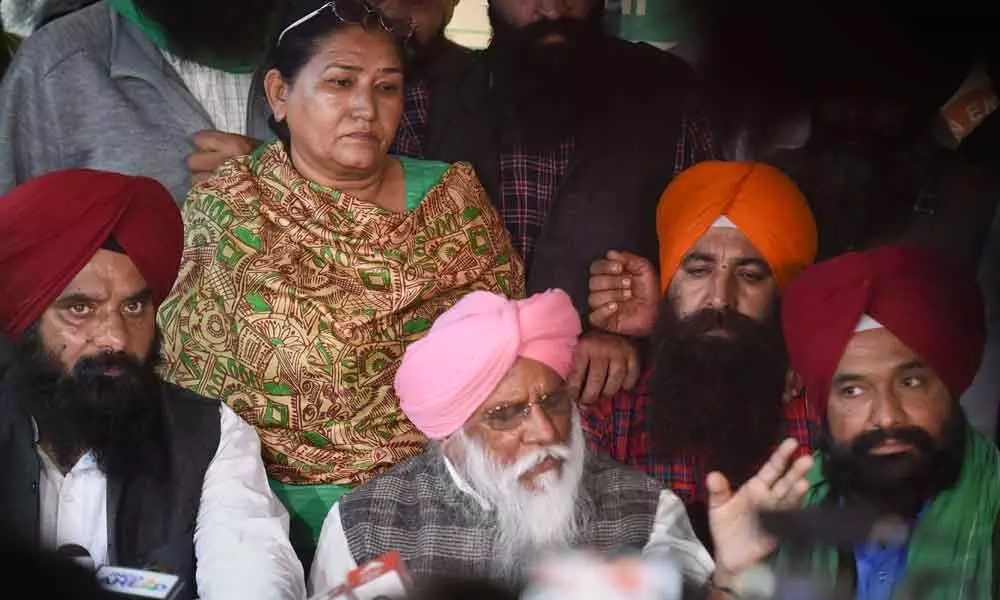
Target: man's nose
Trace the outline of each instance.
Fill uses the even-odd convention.
[[[92,339],[95,346],[104,352],[116,353],[124,350],[127,343],[127,328],[125,327],[124,318],[117,311],[110,314],[99,323]]]
[[[527,443],[540,446],[550,445],[558,442],[558,433],[554,424],[551,418],[543,409],[536,405],[533,405],[525,423],[526,433],[523,440]]]
[[[541,18],[550,19],[559,19],[567,16],[569,12],[569,0],[540,0],[538,7],[538,14]]]
[[[719,269],[713,276],[709,300],[709,307],[716,310],[724,310],[728,308],[736,309],[737,286],[734,278],[728,270],[724,269]]]

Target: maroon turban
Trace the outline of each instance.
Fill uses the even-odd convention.
[[[985,341],[985,318],[983,301],[975,276],[932,250],[911,246],[893,245],[865,252],[848,253],[805,270],[789,287],[782,300],[783,327],[792,366],[803,378],[810,400],[821,414],[825,413],[829,389],[838,364],[862,317],[869,316],[891,332],[932,367],[956,399],[969,387],[980,365]]]
[[[183,246],[183,226],[178,208],[165,188],[153,179],[83,169],[52,172],[21,185],[0,198],[0,311],[0,332],[14,336],[19,335],[42,314],[105,243],[112,239],[127,253],[150,287],[154,304],[158,306],[170,291],[178,273]]]

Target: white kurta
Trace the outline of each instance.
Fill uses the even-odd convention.
[[[225,405],[220,406],[220,445],[206,471],[194,535],[197,588],[202,600],[299,600],[305,597],[303,569],[291,546],[288,536],[289,520],[287,512],[270,490],[261,457],[260,443],[256,431]],[[75,544],[87,549],[97,566],[107,563],[107,481],[91,452],[83,455],[65,476],[39,447],[42,465],[39,481],[41,540],[45,546],[54,549],[67,544]]]
[[[663,490],[660,495],[651,535],[642,552],[644,556],[662,558],[672,561],[677,564],[686,580],[703,583],[708,582],[715,568],[714,561],[694,533],[682,501],[671,491]],[[321,593],[343,583],[348,573],[358,566],[351,552],[341,520],[338,503],[332,507],[323,525],[309,579],[310,595]],[[487,502],[476,493],[461,477],[449,461],[445,459],[447,469],[455,484],[461,491],[474,497],[481,506],[488,507]]]

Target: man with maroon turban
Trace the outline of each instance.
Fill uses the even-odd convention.
[[[783,325],[791,362],[804,381],[809,400],[825,418],[824,431],[805,505],[900,518],[909,525],[909,534],[888,545],[865,544],[839,549],[820,546],[789,548],[780,559],[785,568],[800,568],[840,589],[854,590],[857,598],[887,598],[917,591],[920,598],[996,598],[999,553],[995,534],[1000,513],[1000,455],[994,445],[970,427],[958,402],[980,366],[985,336],[983,302],[974,277],[930,250],[904,246],[890,246],[866,252],[847,254],[808,269],[786,291],[783,307]]]
[[[347,493],[331,511],[323,527],[309,583],[314,594],[339,584],[350,570],[391,550],[398,550],[412,573],[419,577],[452,576],[488,579],[516,588],[542,555],[578,546],[605,553],[630,550],[675,561],[690,584],[726,586],[732,575],[760,558],[769,544],[757,536],[750,513],[760,507],[797,505],[806,489],[804,475],[812,463],[806,456],[786,470],[796,444],[785,444],[762,471],[734,495],[720,473],[711,482],[713,532],[726,548],[716,566],[693,532],[680,500],[656,481],[585,448],[578,412],[566,382],[582,325],[568,294],[555,289],[518,302],[487,292],[473,292],[437,319],[426,337],[407,348],[395,382],[403,411],[432,442],[432,449]]]
[[[152,179],[88,170],[67,170],[41,176],[0,197],[0,415],[0,500],[4,533],[53,549],[67,545],[83,546],[95,563],[173,571],[186,583],[180,598],[225,599],[298,599],[304,596],[303,571],[288,541],[288,516],[269,490],[255,431],[224,405],[168,385],[158,377],[159,336],[155,326],[155,310],[171,288],[178,271],[183,240],[181,217],[167,190]]]

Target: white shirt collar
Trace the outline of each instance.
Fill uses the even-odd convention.
[[[452,463],[447,457],[442,455],[446,468],[453,482],[460,491],[469,495],[485,510],[489,510],[492,506],[462,478]]]

